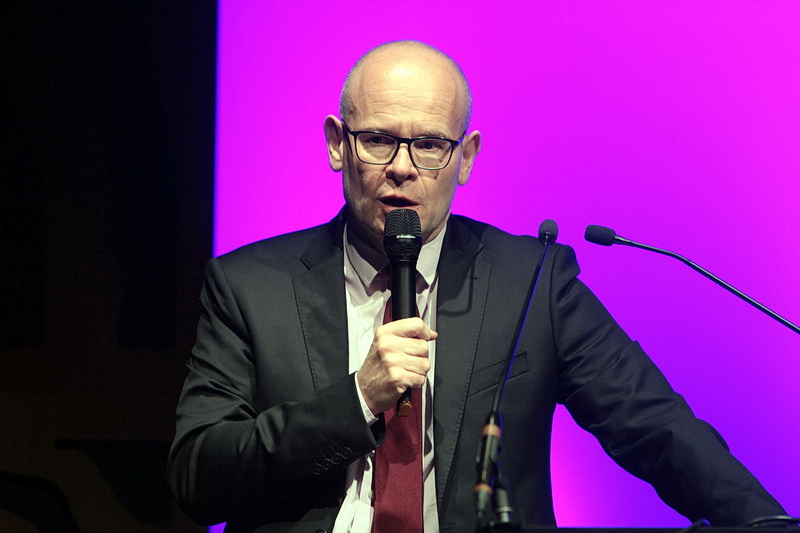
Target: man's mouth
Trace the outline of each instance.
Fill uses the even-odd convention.
[[[404,198],[394,197],[387,197],[380,200],[383,204],[391,207],[402,208],[408,208],[417,205],[413,202]]]

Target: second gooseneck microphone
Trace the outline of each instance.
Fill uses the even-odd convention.
[[[384,248],[390,264],[392,316],[393,321],[416,316],[416,265],[422,245],[422,233],[420,220],[416,211],[409,209],[395,209],[387,213],[384,230]],[[410,389],[407,389],[398,402],[397,416],[409,416],[411,407]]]
[[[588,225],[585,232],[585,239],[590,242],[606,246],[617,244],[634,247],[668,256],[677,259],[728,291],[750,304],[796,333],[800,334],[800,327],[759,302],[687,258],[677,253],[652,246],[636,242],[620,236],[611,228],[595,225]]]
[[[510,375],[527,318],[529,314],[544,262],[551,245],[556,241],[558,232],[557,224],[549,218],[540,224],[538,236],[540,241],[544,245],[538,259],[528,291],[525,307],[518,320],[514,344],[508,354],[505,370],[498,382],[490,412],[483,428],[480,448],[476,459],[477,473],[477,481],[474,489],[477,521],[476,532],[496,530],[514,530],[520,527],[514,516],[511,493],[501,480],[498,456],[500,452],[503,422],[501,407],[503,392]],[[486,517],[492,502],[496,517],[495,521],[486,523]]]

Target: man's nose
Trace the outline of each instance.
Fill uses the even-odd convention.
[[[399,148],[398,152],[393,160],[387,169],[387,176],[397,182],[401,182],[409,179],[413,179],[417,176],[418,172],[411,159],[408,144],[402,144]]]

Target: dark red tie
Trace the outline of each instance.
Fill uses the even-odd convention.
[[[386,437],[384,442],[375,452],[374,490],[375,494],[372,533],[411,533],[423,531],[422,432],[422,404],[421,389],[414,389],[411,396],[413,406],[409,415],[405,417],[397,416],[394,409],[387,410],[384,414],[386,429]],[[389,321],[391,301],[384,316],[384,323]]]

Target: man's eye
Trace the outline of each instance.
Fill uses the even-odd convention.
[[[394,140],[390,137],[378,135],[370,135],[372,136],[367,136],[364,140],[366,143],[374,145],[390,145],[394,144]]]
[[[415,142],[415,148],[426,151],[440,151],[444,149],[444,143],[438,140],[434,139],[423,139]]]

